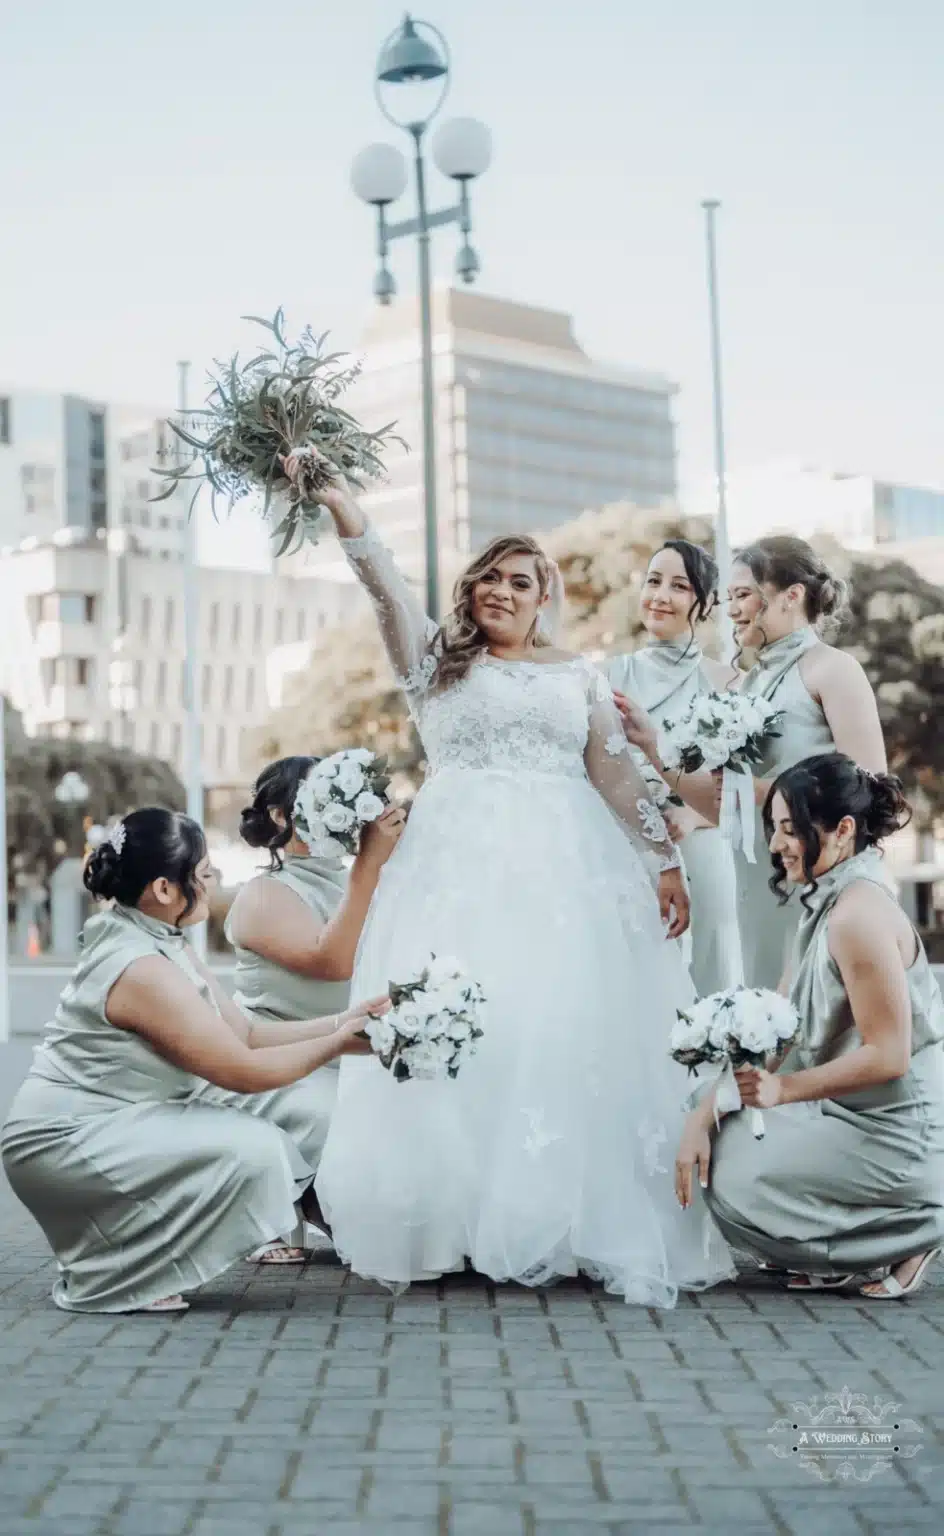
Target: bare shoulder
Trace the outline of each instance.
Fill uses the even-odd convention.
[[[844,956],[859,961],[868,958],[880,962],[897,945],[902,933],[909,925],[892,892],[882,888],[871,880],[857,880],[841,893],[829,918],[828,935],[830,953],[837,962]]]
[[[856,684],[867,683],[867,677],[861,664],[854,654],[822,642],[810,648],[800,660],[800,671],[805,681],[820,683]]]

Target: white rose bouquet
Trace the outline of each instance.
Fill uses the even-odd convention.
[[[734,846],[743,846],[747,862],[756,863],[754,852],[754,805],[752,769],[762,761],[767,744],[778,735],[783,716],[763,696],[732,692],[697,694],[686,714],[674,722],[664,720],[658,738],[658,751],[666,770],[693,773],[703,768],[723,772],[720,828]]]
[[[798,1017],[791,1003],[778,993],[764,989],[736,987],[700,999],[690,1010],[678,1012],[678,1020],[670,1038],[670,1055],[692,1072],[703,1064],[721,1064],[715,1087],[715,1110],[734,1111],[742,1108],[740,1095],[733,1075],[734,1069],[747,1065],[763,1067],[768,1056],[777,1055],[796,1037]],[[761,1111],[753,1107],[749,1113],[752,1132],[757,1140],[765,1135]]]
[[[386,771],[386,761],[365,748],[355,748],[340,751],[316,763],[299,787],[293,810],[293,820],[297,836],[316,854],[357,853],[362,829],[379,818],[388,807],[390,779]]]
[[[476,1043],[483,1033],[480,1020],[485,996],[479,984],[464,974],[458,961],[450,957],[433,957],[418,977],[405,983],[390,983],[391,1010],[367,1021],[364,1032],[382,1065],[391,1071],[395,1080],[455,1078],[464,1059],[475,1053]]]

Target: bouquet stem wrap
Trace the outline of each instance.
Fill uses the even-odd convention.
[[[755,825],[754,784],[753,776],[748,768],[725,766],[722,776],[722,792],[720,818],[720,829],[724,837],[729,840],[734,848],[742,847],[747,863],[756,864],[754,843]]]
[[[739,1112],[743,1107],[731,1060],[728,1058],[719,1072],[715,1085],[714,1112],[716,1127],[720,1126],[720,1113]],[[748,1109],[749,1125],[754,1138],[758,1140],[764,1138],[765,1128],[761,1111],[754,1106]]]

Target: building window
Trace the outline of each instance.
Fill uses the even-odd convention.
[[[215,646],[218,642],[219,636],[220,606],[219,602],[213,602],[210,610],[209,633],[210,644]]]
[[[150,633],[152,606],[151,597],[147,595],[142,596],[140,624],[141,637],[144,642],[148,641]]]
[[[280,608],[276,612],[275,635],[275,645],[282,645],[284,638],[284,621],[285,617],[284,610]]]
[[[231,708],[233,704],[234,688],[234,669],[232,665],[227,665],[225,669],[224,678],[224,688],[223,707],[227,709]]]
[[[165,621],[164,630],[166,643],[170,643],[173,639],[175,618],[174,609],[174,602],[173,598],[167,597],[165,605]]]
[[[205,709],[209,707],[211,701],[212,687],[212,667],[208,664],[204,664],[202,675],[202,707]]]
[[[90,412],[89,417],[89,450],[91,458],[105,459],[105,414],[101,412]]]
[[[12,442],[11,401],[9,397],[0,397],[0,445],[8,445]]]
[[[226,726],[220,725],[217,730],[216,757],[218,770],[223,770],[226,760]]]
[[[238,602],[233,606],[232,623],[232,644],[235,646],[239,644],[241,639],[241,606]]]
[[[306,637],[306,614],[304,609],[300,609],[297,614],[296,633],[296,638],[298,642],[304,641]]]
[[[160,659],[157,665],[155,691],[155,701],[159,706],[163,706],[166,702],[167,680],[167,665],[166,660]]]
[[[255,668],[251,667],[247,669],[246,680],[246,690],[245,694],[246,706],[246,711],[252,711],[254,707],[255,695],[255,678],[256,680]]]
[[[144,672],[144,663],[139,659],[133,663],[133,685],[138,697],[138,701],[140,704],[140,697],[143,690]]]
[[[55,469],[50,466],[38,464],[23,464],[20,473],[26,514],[55,511]]]
[[[91,663],[89,659],[85,658],[76,658],[76,683],[83,688],[89,685],[91,677]]]
[[[149,748],[151,755],[158,756],[160,751],[160,727],[158,722],[154,721],[150,725]]]
[[[84,606],[84,616],[85,622],[91,624],[95,622],[96,616],[96,599],[94,595],[85,595],[83,600]]]
[[[255,647],[260,646],[262,642],[264,617],[263,608],[261,604],[255,605],[254,618],[253,641]]]
[[[179,764],[181,756],[182,744],[182,728],[180,722],[175,722],[172,729],[172,758],[173,762]]]

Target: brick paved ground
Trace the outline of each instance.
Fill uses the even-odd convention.
[[[944,1501],[944,1293],[939,1284],[912,1304],[874,1307],[827,1295],[800,1301],[759,1278],[743,1289],[724,1288],[666,1314],[627,1307],[580,1283],[536,1293],[468,1278],[416,1288],[395,1302],[377,1288],[350,1278],[329,1256],[317,1255],[303,1272],[238,1268],[204,1291],[183,1319],[77,1317],[56,1312],[48,1298],[53,1270],[39,1233],[4,1186],[0,1193],[0,1527],[1,1536],[318,1536],[360,1531],[420,1536],[551,1536],[656,1531],[769,1532],[807,1536],[940,1529]],[[920,1452],[867,1484],[829,1485],[771,1453],[769,1428],[791,1405],[844,1387],[899,1402],[923,1427]],[[0,1046],[0,1108],[25,1068],[26,1046]]]

